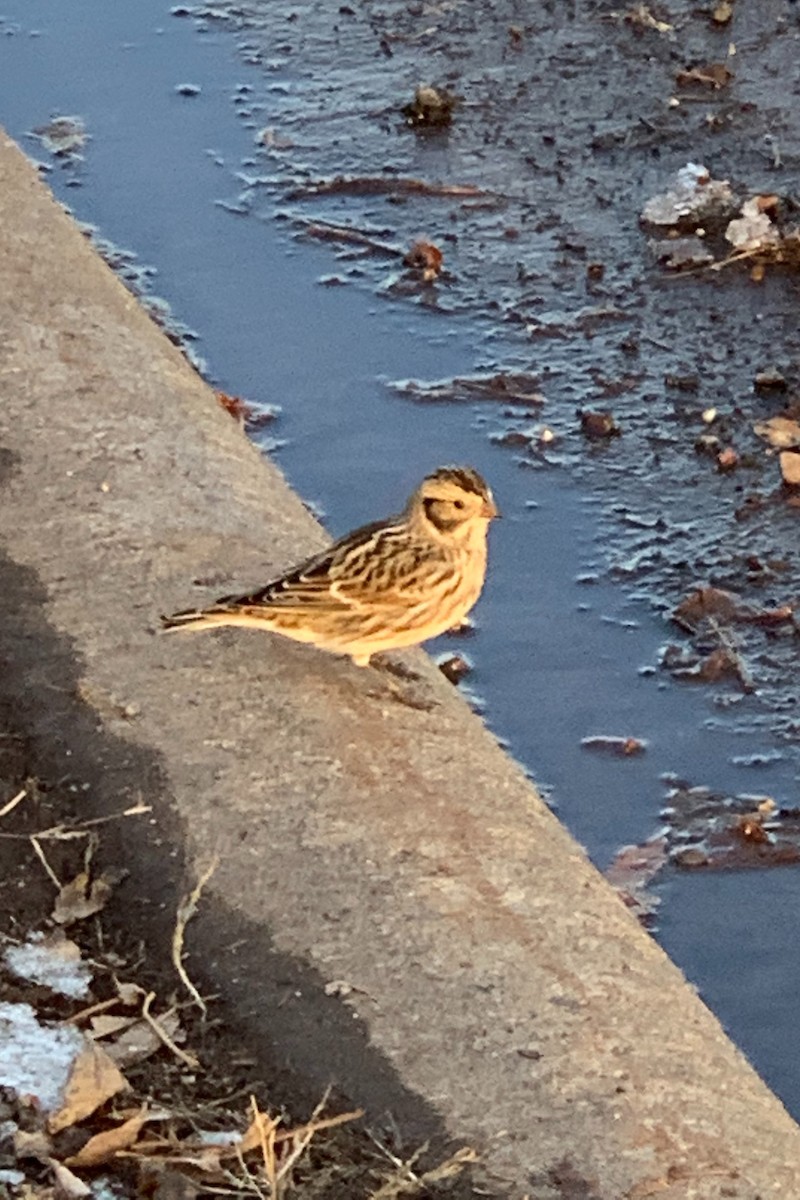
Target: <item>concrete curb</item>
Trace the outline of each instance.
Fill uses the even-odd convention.
[[[423,656],[416,656],[429,711],[402,706],[381,693],[381,683],[340,660],[249,631],[159,639],[152,634],[158,612],[254,583],[322,542],[324,536],[274,467],[262,460],[190,367],[96,256],[11,140],[0,141],[0,540],[4,548],[1,697],[14,701],[17,722],[47,760],[85,787],[87,809],[118,809],[140,793],[154,806],[156,822],[125,833],[139,918],[155,938],[173,918],[175,898],[212,848],[222,857],[191,932],[192,973],[226,1000],[233,1019],[264,1062],[284,1064],[313,1091],[331,1080],[376,1121],[388,1108],[409,1139],[439,1133],[481,1148],[489,1188],[502,1195],[593,1199],[800,1196],[800,1132],[662,952],[634,921],[517,768]],[[324,993],[333,980],[353,988],[345,1000]]]

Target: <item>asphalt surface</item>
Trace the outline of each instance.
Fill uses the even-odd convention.
[[[523,1197],[786,1197],[800,1194],[799,1131],[666,957],[643,931],[480,722],[420,653],[407,658],[422,678],[402,684],[403,704],[385,678],[300,646],[251,632],[156,637],[157,614],[259,581],[323,542],[324,535],[272,465],[258,454],[193,370],[97,257],[10,141],[0,142],[0,423],[1,655],[0,696],[48,771],[71,780],[90,814],[116,810],[143,797],[153,806],[153,818],[117,834],[130,874],[117,899],[148,940],[168,938],[179,898],[214,852],[220,859],[188,938],[189,968],[206,991],[220,993],[247,1049],[288,1071],[311,1094],[333,1080],[340,1096],[363,1104],[376,1126],[390,1113],[405,1137],[468,1142],[482,1151],[482,1183],[489,1195]]]

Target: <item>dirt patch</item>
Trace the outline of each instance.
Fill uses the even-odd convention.
[[[187,971],[181,981],[174,965],[176,937],[153,939],[146,922],[138,922],[135,899],[121,882],[129,872],[118,842],[127,842],[126,822],[147,822],[153,809],[142,802],[109,818],[90,819],[72,781],[39,779],[31,744],[10,730],[7,708],[0,709],[0,998],[3,1007],[1,1084],[13,1064],[16,1014],[48,1033],[65,1029],[93,1048],[89,1065],[75,1057],[59,1103],[43,1106],[44,1087],[59,1065],[53,1061],[48,1076],[24,1088],[0,1087],[0,1171],[9,1195],[61,1196],[148,1196],[156,1200],[212,1194],[323,1198],[466,1197],[477,1195],[465,1174],[477,1155],[466,1146],[442,1157],[407,1147],[358,1121],[364,1111],[346,1112],[342,1097],[326,1093],[311,1107],[288,1093],[277,1076],[269,1079],[249,1048],[246,1035],[220,1003],[195,991]],[[61,967],[60,981],[41,966],[48,956]],[[22,957],[31,948],[39,951],[37,969]],[[184,905],[183,922],[192,914]]]

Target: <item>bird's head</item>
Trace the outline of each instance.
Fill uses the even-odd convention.
[[[411,515],[425,524],[427,531],[434,536],[465,540],[477,532],[484,536],[489,521],[500,515],[488,486],[479,473],[470,467],[448,467],[439,467],[425,478],[408,503]]]

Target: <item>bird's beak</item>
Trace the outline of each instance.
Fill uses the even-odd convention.
[[[481,511],[482,516],[489,520],[501,518],[501,514],[492,497],[484,502]]]

